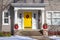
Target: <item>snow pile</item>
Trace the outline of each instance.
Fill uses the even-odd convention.
[[[13,36],[9,37],[0,37],[0,40],[35,40],[37,39],[29,38],[31,37],[21,36]]]
[[[55,40],[60,40],[60,37],[58,36],[49,36],[50,39]]]

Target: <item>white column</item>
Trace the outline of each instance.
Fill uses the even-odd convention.
[[[32,13],[32,29],[36,30],[37,28],[38,30],[38,10],[34,11]],[[34,14],[36,14],[36,18],[34,18]]]
[[[40,10],[42,11],[42,27],[41,27],[43,30],[44,19],[44,10]]]
[[[14,17],[15,21],[14,19],[14,24],[17,24],[18,23],[17,18],[17,10],[14,10],[15,14],[15,19]]]

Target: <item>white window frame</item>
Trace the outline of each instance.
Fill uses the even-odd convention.
[[[10,15],[8,17],[8,23],[4,23],[4,18],[5,20],[4,16],[4,13],[7,12],[10,14],[10,13],[6,10],[4,10],[2,14],[2,25],[10,25]]]
[[[49,12],[54,13],[54,12],[60,12],[60,11],[46,11],[46,14]],[[47,15],[46,15],[46,23],[47,23]],[[49,25],[53,25],[53,24],[49,24]],[[54,18],[52,18],[53,20]],[[56,25],[54,24],[54,25]],[[59,18],[60,19],[60,18]],[[51,20],[52,21],[52,20]]]

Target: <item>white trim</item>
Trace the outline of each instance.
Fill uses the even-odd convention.
[[[22,29],[24,29],[24,13],[22,11],[22,18],[23,16],[22,21]]]
[[[17,15],[18,17],[17,16],[18,24],[19,28],[17,29],[23,29],[23,13],[19,11],[18,13],[17,11]],[[22,14],[22,18],[20,19],[19,15]]]
[[[60,12],[60,11],[46,11],[46,13],[50,12],[54,13],[55,12]]]
[[[60,12],[60,11],[45,11],[48,12]]]
[[[5,9],[2,13],[2,25],[10,25],[10,15],[8,16],[8,23],[4,23],[4,12],[8,12],[10,14],[10,13],[6,10]]]
[[[37,30],[38,28],[38,10],[36,11],[32,11],[32,29]],[[34,18],[34,14],[36,14],[36,18]]]
[[[23,13],[23,30],[24,28],[24,11]]]
[[[18,24],[17,15],[17,10],[14,10],[14,16],[15,14],[14,19],[14,25],[17,24]],[[15,27],[14,30],[16,30]],[[18,30],[19,30],[19,29],[18,28]]]
[[[41,27],[43,30],[44,19],[45,19],[44,15],[44,11],[43,9],[41,15],[42,13],[42,27]]]
[[[17,23],[18,25],[17,18],[17,10],[14,10],[15,14],[14,20],[16,25]]]
[[[20,10],[18,9],[25,10],[44,10],[44,8],[35,8],[29,7],[31,8],[27,7],[28,8],[24,7],[19,8],[21,7],[15,7],[14,10]]]

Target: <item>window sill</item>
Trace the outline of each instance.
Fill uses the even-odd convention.
[[[1,24],[4,25],[11,25],[9,24]]]

